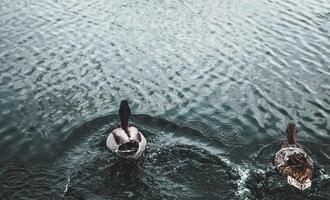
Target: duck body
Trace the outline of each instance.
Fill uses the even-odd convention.
[[[119,111],[120,121],[121,119],[120,127],[112,130],[108,137],[106,141],[106,147],[112,152],[117,154],[120,158],[129,159],[137,159],[141,158],[144,154],[147,144],[147,140],[143,135],[137,128],[133,126],[128,124],[128,120],[130,115],[130,109],[127,101],[125,100],[121,102]]]
[[[273,164],[279,173],[280,175],[287,176],[287,180],[289,184],[301,190],[305,190],[311,186],[311,180],[313,169],[313,165],[314,165],[312,160],[304,149],[303,146],[298,143],[297,142],[294,135],[293,139],[291,138],[292,134],[297,134],[296,132],[295,125],[289,124],[287,131],[288,136],[288,140],[282,144],[281,148],[275,155]],[[290,130],[294,130],[294,132],[290,132]],[[294,126],[294,129],[291,128]]]

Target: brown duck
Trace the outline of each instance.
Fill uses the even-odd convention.
[[[297,136],[298,132],[294,123],[289,123],[286,130],[287,137],[287,141],[282,144],[281,148],[275,155],[273,164],[278,171],[280,175],[287,176],[287,180],[289,184],[301,190],[305,190],[311,186],[311,180],[313,169],[313,162],[304,149],[302,145],[297,142]]]

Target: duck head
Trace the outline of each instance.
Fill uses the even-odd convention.
[[[286,132],[288,144],[296,144],[297,142],[297,138],[298,132],[296,128],[296,125],[293,123],[288,123],[286,130]]]

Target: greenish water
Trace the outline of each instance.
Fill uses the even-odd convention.
[[[46,0],[34,1],[2,0],[0,7],[0,199],[273,199],[330,199],[330,17],[330,2],[326,0],[258,0],[186,1],[166,0],[162,1],[108,0]],[[299,130],[299,140],[308,150],[316,165],[311,189],[301,192],[287,185],[285,179],[274,172],[270,160],[285,137],[283,131],[289,121],[297,122]],[[117,112],[119,103],[122,99],[128,99],[133,113],[132,121],[145,135],[149,142],[149,149],[145,160],[137,165],[129,165],[119,162],[103,145],[108,130],[118,124]]]

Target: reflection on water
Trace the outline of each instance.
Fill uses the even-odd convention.
[[[166,0],[161,2],[125,0],[89,0],[85,1],[69,0],[14,1],[2,0],[0,6],[0,199],[35,198],[36,193],[42,197],[73,199],[81,198],[96,199],[146,198],[189,199],[275,198],[286,192],[289,198],[329,199],[330,169],[330,127],[329,123],[330,107],[330,4],[329,0],[281,0],[183,1]],[[130,100],[134,113],[145,113],[158,118],[136,114],[134,121],[146,134],[150,141],[150,149],[145,161],[136,166],[132,173],[116,160],[102,145],[107,130],[119,122],[116,116],[108,115],[117,112],[118,104],[124,97]],[[285,185],[285,180],[273,173],[269,160],[284,138],[283,130],[289,120],[298,123],[300,142],[307,147],[317,165],[312,188],[306,192],[300,193]]]

